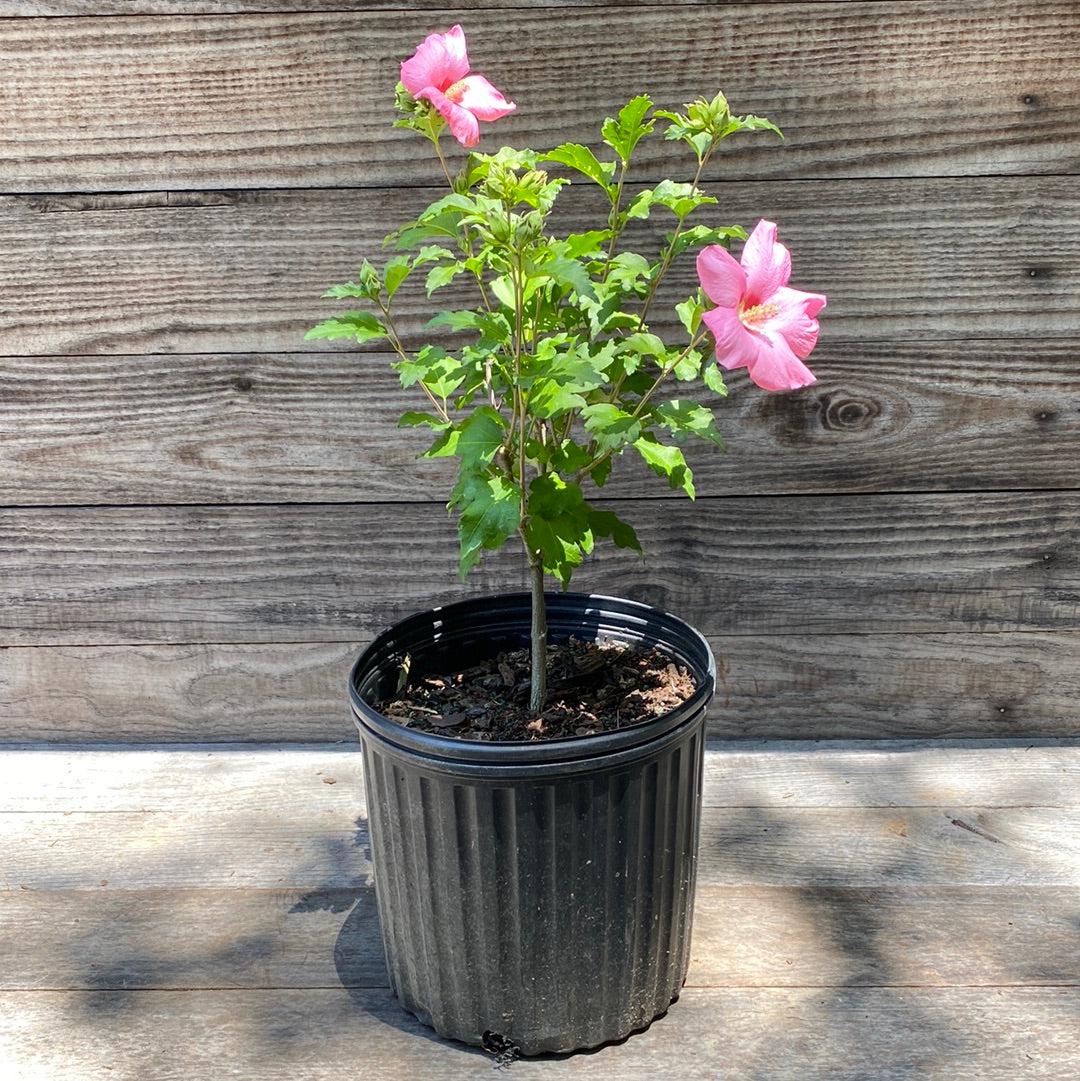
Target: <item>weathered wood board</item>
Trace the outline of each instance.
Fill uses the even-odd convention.
[[[439,189],[398,189],[7,196],[0,198],[0,290],[21,300],[0,312],[0,355],[210,352],[326,352],[324,343],[302,341],[306,329],[337,308],[319,297],[330,283],[351,278],[362,256],[378,253],[388,226],[422,210]],[[783,222],[783,237],[794,253],[794,284],[824,292],[832,298],[822,337],[822,360],[833,342],[1067,338],[1074,341],[1080,321],[1080,176],[948,179],[852,180],[705,185],[723,202],[724,219],[752,225],[759,217]],[[681,260],[661,289],[653,326],[679,333],[670,306],[698,286],[692,260]],[[437,307],[407,284],[401,291],[401,330],[410,342]],[[657,214],[626,241],[658,252],[670,223]],[[566,193],[565,227],[580,226],[594,201],[590,192],[577,187]],[[473,299],[454,284],[439,294],[439,308]]]
[[[1080,908],[1074,887],[1018,886],[895,886],[872,888],[707,886],[698,889],[688,987],[977,986],[1074,986],[1080,983],[1080,952],[1074,927]],[[270,988],[386,987],[387,981],[373,887],[300,889],[195,889],[0,891],[0,991]]]
[[[471,60],[519,104],[519,113],[493,127],[490,141],[550,146],[565,140],[597,141],[598,119],[644,89],[667,108],[722,86],[738,112],[771,116],[788,138],[779,150],[771,137],[735,142],[715,172],[728,178],[1059,173],[1075,169],[1080,159],[1079,95],[1073,71],[1080,60],[1080,12],[1072,2],[966,0],[949,3],[787,4],[785,8],[702,5],[684,16],[670,6],[625,6],[616,16],[585,6],[561,16],[556,48],[548,10],[507,8],[494,21],[487,12],[395,10],[154,19],[68,19],[61,34],[47,20],[14,20],[0,28],[0,62],[5,72],[5,128],[20,153],[0,162],[0,191],[107,191],[170,188],[217,188],[396,184],[436,179],[439,167],[421,138],[389,129],[398,64],[428,31],[462,19],[468,25]],[[659,139],[641,150],[645,176],[668,151]]]
[[[515,1063],[522,1076],[654,1077],[678,1067],[680,1077],[784,1078],[796,1081],[978,1077],[1006,1080],[1068,1076],[1076,1060],[1075,1017],[1080,971],[1076,927],[1080,855],[1074,778],[1080,759],[1076,744],[967,744],[923,743],[713,745],[706,758],[706,807],[690,977],[681,999],[666,1018],[625,1044],[565,1062]],[[0,757],[0,922],[0,1068],[14,1078],[215,1078],[332,1077],[362,1061],[366,1077],[473,1077],[491,1064],[475,1052],[437,1041],[399,1009],[387,992],[367,855],[359,756],[354,750],[192,747],[100,751],[10,750]]]
[[[452,14],[445,0],[411,0],[404,10],[400,0],[0,0],[0,17],[56,17],[130,15],[182,15],[277,14],[281,13],[403,11],[422,13],[430,11]],[[502,6],[508,9],[658,6],[668,4],[674,7],[711,3],[715,0],[512,0]],[[452,11],[490,10],[490,0],[457,0]],[[792,0],[725,0],[730,4],[790,3]],[[831,0],[831,2],[856,2],[856,0]]]
[[[727,737],[1075,736],[1080,586],[1075,492],[1080,489],[1080,9],[1064,0],[727,4],[513,2],[502,7],[353,0],[1,0],[0,296],[0,409],[0,648],[0,739],[353,740],[341,686],[350,658],[375,631],[417,607],[523,584],[514,553],[492,560],[462,588],[452,577],[453,524],[442,513],[448,470],[414,460],[418,438],[394,426],[406,399],[378,350],[330,351],[301,335],[330,309],[318,294],[376,248],[385,229],[441,191],[421,142],[386,127],[396,64],[427,30],[465,22],[475,63],[520,102],[520,112],[491,130],[503,141],[594,140],[595,117],[643,87],[669,105],[723,82],[737,107],[775,116],[789,137],[733,140],[710,181],[731,221],[775,217],[795,255],[796,283],[829,293],[815,387],[797,396],[761,396],[738,374],[717,412],[731,449],[692,454],[701,501],[692,509],[632,462],[607,493],[644,536],[647,562],[602,550],[577,585],[661,604],[698,623],[715,646],[722,678],[709,732]],[[404,302],[402,324],[415,336],[433,302]],[[570,191],[564,225],[582,220],[591,193]],[[693,285],[691,264],[675,274],[668,302]],[[657,244],[667,222],[641,224],[640,243]],[[638,180],[657,174],[658,156],[648,150]]]
[[[707,722],[711,735],[730,739],[861,738],[1080,736],[1078,639],[1074,630],[1052,632],[823,635],[713,635],[710,639],[721,679]],[[344,692],[346,674],[365,641],[325,643],[11,647],[0,650],[0,730],[4,741],[108,742],[353,741],[355,735]]]
[[[666,502],[628,501],[609,504],[636,527],[649,558],[611,549],[579,571],[574,583],[582,590],[648,601],[679,614],[708,634],[893,633],[1073,629],[1080,614],[1080,571],[1077,564],[1078,498],[1073,492],[776,497]],[[437,506],[376,504],[331,506],[7,509],[0,514],[0,645],[46,645],[189,642],[353,641],[365,638],[411,611],[470,595],[522,587],[520,561],[509,546],[474,572],[464,587],[453,578],[454,525]]]
[[[713,741],[706,746],[703,804],[710,808],[934,808],[956,804],[984,808],[1080,808],[1080,748],[1075,741],[1040,741],[1034,744],[994,741],[885,741]],[[225,813],[241,802],[246,811],[285,812],[299,820],[307,813],[335,812],[349,817],[363,800],[360,745],[354,740],[345,746],[264,744],[221,746],[199,744],[57,750],[46,747],[7,748],[0,758],[0,813],[199,812]]]
[[[697,879],[704,886],[820,886],[854,888],[948,885],[993,887],[1023,885],[1080,887],[1080,808],[1036,807],[943,807],[704,807]],[[344,809],[259,809],[246,806],[99,812],[13,812],[0,815],[0,839],[6,852],[0,890],[191,889],[355,889],[373,884],[368,829],[357,786],[357,801]]]
[[[420,500],[444,501],[455,477],[452,461],[416,459],[428,442],[415,430],[396,427],[400,413],[416,405],[417,391],[400,389],[387,354],[319,353],[0,358],[0,502],[8,505]],[[798,395],[763,396],[738,372],[729,376],[730,396],[724,401],[706,392],[693,395],[713,407],[728,444],[723,452],[704,443],[686,448],[699,496],[800,492],[1073,488],[1080,485],[1080,342],[833,343],[815,357],[819,385]],[[609,496],[649,494],[655,481],[640,463],[624,456],[605,491]],[[686,385],[671,384],[671,396],[686,397]]]
[[[1075,1071],[1075,1028],[1080,992],[1077,988],[952,988],[929,992],[922,988],[737,989],[688,989],[670,1013],[643,1034],[595,1053],[564,1060],[518,1061],[512,1067],[514,1077],[526,1081],[578,1078],[588,1081],[653,1081],[662,1069],[677,1069],[681,1081],[716,1081],[718,1067],[725,1081],[924,1081],[949,1081],[961,1077],[990,1081],[1058,1081]],[[225,1076],[263,1081],[335,1081],[362,1065],[366,1080],[388,1081],[417,1076],[435,1081],[472,1081],[493,1071],[492,1059],[476,1049],[446,1044],[403,1012],[386,990],[336,990],[21,992],[0,994],[0,1063],[13,1077],[97,1081],[209,1081]]]

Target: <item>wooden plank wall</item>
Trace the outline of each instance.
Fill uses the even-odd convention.
[[[738,379],[718,414],[731,450],[694,455],[701,497],[693,507],[629,467],[611,493],[648,542],[644,564],[606,550],[581,575],[581,586],[657,602],[689,618],[713,638],[723,676],[711,732],[732,737],[1076,736],[1080,586],[1080,7],[1072,0],[950,0],[740,3],[555,3],[383,5],[354,0],[0,0],[0,738],[11,740],[311,740],[351,738],[341,693],[348,660],[377,628],[421,605],[522,584],[515,560],[495,557],[462,590],[452,573],[453,528],[442,509],[447,470],[414,462],[415,437],[393,427],[405,399],[380,352],[315,349],[301,335],[327,309],[317,295],[374,247],[392,219],[424,205],[439,181],[419,142],[387,127],[397,62],[430,30],[464,22],[474,62],[521,107],[492,137],[546,145],[565,138],[594,141],[593,118],[643,89],[668,106],[722,86],[739,109],[773,116],[789,135],[783,147],[746,139],[718,160],[708,182],[732,221],[775,216],[796,256],[796,283],[830,294],[812,389],[793,396],[767,397]],[[588,193],[572,192],[570,217],[588,212]],[[636,179],[655,179],[661,162],[651,155]]]

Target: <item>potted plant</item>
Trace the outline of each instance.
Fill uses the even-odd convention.
[[[390,980],[403,1005],[443,1035],[515,1054],[569,1051],[624,1037],[664,1013],[677,996],[687,970],[698,834],[705,710],[715,684],[713,659],[704,637],[676,617],[630,601],[565,592],[573,574],[601,538],[640,552],[633,526],[587,500],[587,487],[602,488],[621,455],[636,455],[672,486],[694,498],[693,479],[680,445],[691,437],[721,444],[713,413],[695,389],[726,395],[721,369],[745,368],[758,387],[780,392],[815,382],[804,361],[814,346],[824,297],[789,288],[790,258],[770,222],[761,221],[749,236],[736,225],[699,222],[717,202],[698,183],[723,140],[740,132],[778,131],[767,119],[733,115],[722,93],[671,113],[638,95],[602,124],[603,153],[569,142],[544,152],[504,147],[491,154],[472,151],[452,167],[440,141],[447,129],[467,149],[478,144],[480,126],[516,109],[482,76],[471,73],[462,29],[429,36],[401,66],[396,123],[430,140],[450,190],[386,238],[394,252],[379,270],[365,259],[355,280],[332,287],[325,296],[361,303],[310,330],[308,338],[389,343],[403,387],[416,389],[423,408],[403,415],[401,424],[431,430],[427,458],[456,457],[459,475],[448,502],[458,521],[461,576],[509,540],[521,545],[532,591],[458,603],[412,616],[377,637],[357,661],[348,685],[363,747],[376,890]],[[660,126],[694,166],[692,181],[629,187],[634,150]],[[695,251],[701,288],[674,306],[681,330],[671,342],[649,326],[670,266]],[[427,322],[436,340],[416,345],[398,325],[397,300],[422,274],[428,296],[449,287],[456,301]],[[560,193],[573,182],[587,185],[601,210],[591,227],[557,234],[552,218]],[[659,214],[671,224],[661,250],[640,254],[627,244],[635,223]],[[726,248],[745,240],[740,263]],[[565,591],[544,593],[549,577]]]

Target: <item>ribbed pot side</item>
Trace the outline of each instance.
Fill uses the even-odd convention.
[[[705,709],[713,684],[712,658],[703,639],[683,623],[643,604],[563,593],[549,598],[552,638],[615,638],[658,645],[694,670],[699,690],[685,707],[663,718],[614,733],[541,743],[476,743],[414,732],[381,718],[365,701],[406,652],[428,668],[441,657],[500,650],[528,638],[528,600],[518,595],[450,606],[403,623],[373,643],[353,670],[353,701],[361,736],[377,900],[390,980],[401,1004],[443,1036],[495,1048],[512,1046],[525,1055],[593,1047],[643,1028],[668,1009],[686,979],[699,835]],[[431,622],[438,649],[425,653],[423,637]],[[489,623],[490,636],[476,635],[477,621]]]

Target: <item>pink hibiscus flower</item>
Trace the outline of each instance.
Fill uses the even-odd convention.
[[[777,225],[761,219],[744,246],[740,264],[720,245],[707,246],[698,254],[697,271],[703,290],[716,306],[701,316],[716,339],[716,360],[727,370],[746,367],[754,384],[771,391],[791,390],[813,384],[817,378],[803,362],[816,345],[819,332],[818,313],[826,305],[826,296],[788,288],[792,265],[788,250],[776,240]]]
[[[414,98],[428,100],[447,121],[453,134],[463,146],[472,147],[479,142],[479,121],[491,122],[512,113],[517,107],[481,75],[471,74],[464,33],[460,25],[455,25],[445,34],[431,34],[420,44],[411,58],[401,63],[400,80]]]

